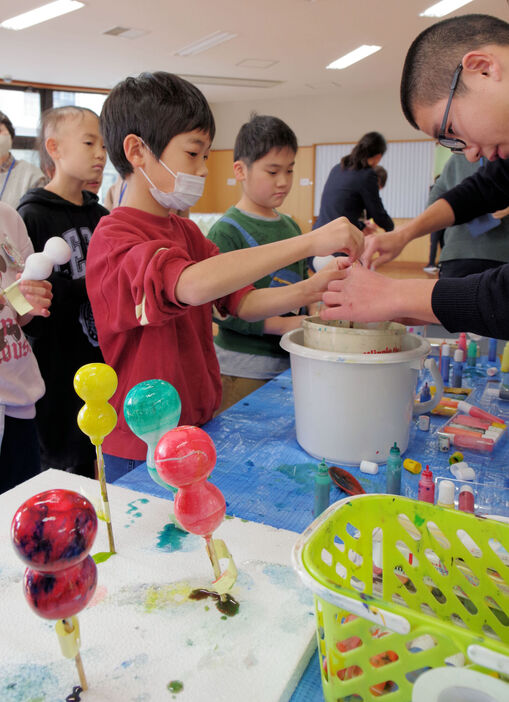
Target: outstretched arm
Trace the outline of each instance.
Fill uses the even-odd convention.
[[[445,199],[439,199],[427,208],[423,213],[406,224],[396,228],[393,232],[370,235],[366,237],[364,253],[362,259],[365,265],[369,267],[373,264],[375,268],[394,259],[410,241],[434,231],[453,225],[455,220],[454,211]],[[378,253],[378,257],[374,256]]]
[[[332,280],[322,298],[327,308],[322,310],[320,316],[325,320],[340,319],[361,322],[372,322],[399,319],[410,319],[425,322],[438,322],[432,308],[431,299],[436,280],[406,279],[393,279],[371,271],[359,265],[355,265],[338,273],[339,279]]]
[[[361,255],[364,245],[364,238],[361,232],[342,216],[321,228],[309,233],[261,246],[232,251],[208,258],[185,268],[178,279],[175,291],[178,300],[182,303],[196,306],[225,296],[287,265],[312,256],[324,256],[336,252],[347,252],[353,261]],[[260,316],[265,317],[280,314],[308,302],[287,305],[280,311],[275,310]]]
[[[307,279],[291,285],[275,288],[265,288],[254,290],[246,294],[242,299],[237,310],[237,316],[248,321],[254,321],[269,317],[273,318],[277,315],[281,315],[293,309],[310,305],[321,300],[324,292],[330,282],[337,279],[342,273],[340,268],[351,263],[348,258],[343,257],[336,259],[338,267],[332,269],[328,268],[320,271]]]

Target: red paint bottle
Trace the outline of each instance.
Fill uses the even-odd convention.
[[[434,504],[435,483],[434,485],[432,470],[430,470],[427,464],[425,469],[422,473],[418,485],[418,500],[425,501]]]
[[[468,485],[463,485],[460,490],[459,495],[458,502],[458,506],[459,510],[467,512],[474,513],[475,498],[474,496],[473,489]]]

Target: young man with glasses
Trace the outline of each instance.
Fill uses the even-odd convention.
[[[379,253],[375,266],[393,259],[409,241],[435,230],[469,221],[482,214],[506,207],[509,203],[509,146],[509,24],[497,18],[484,15],[464,15],[434,24],[419,35],[408,50],[401,82],[402,111],[413,126],[436,138],[442,145],[462,153],[472,162],[484,156],[490,163],[445,194],[418,217],[393,232],[367,238],[363,261],[370,266],[375,252]],[[356,321],[374,321],[392,318],[414,318],[429,322],[440,322],[451,331],[471,331],[498,338],[509,338],[509,263],[481,274],[462,278],[445,278],[438,280],[391,280],[359,266],[346,269],[343,279],[332,282],[323,299],[328,308],[322,312],[323,319],[348,319]]]

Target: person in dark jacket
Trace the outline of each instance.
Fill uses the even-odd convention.
[[[340,163],[334,166],[330,172],[322,193],[319,215],[312,229],[316,229],[341,216],[347,217],[351,223],[362,230],[366,226],[362,215],[365,211],[367,219],[373,219],[376,224],[386,231],[391,231],[394,227],[393,221],[387,213],[380,198],[377,174],[374,169],[381,159],[387,148],[386,142],[383,136],[377,132],[369,132],[362,137],[350,153],[342,158]]]
[[[407,54],[401,82],[401,96],[403,111],[411,124],[437,139],[439,143],[473,162],[483,156],[490,162],[436,201],[414,220],[390,234],[372,236],[367,243],[363,260],[366,265],[383,263],[395,257],[410,240],[438,229],[471,221],[480,215],[505,208],[509,202],[509,24],[495,17],[473,14],[447,19],[430,26],[415,39]],[[500,339],[509,339],[509,263],[494,269],[460,278],[442,278],[438,280],[391,280],[359,266],[346,269],[342,280],[332,282],[323,297],[328,308],[322,313],[323,319],[348,319],[354,321],[375,321],[398,317],[410,317],[429,322],[440,322],[451,332],[468,331]]]
[[[48,110],[42,117],[40,146],[42,164],[51,161],[54,167],[53,177],[45,187],[32,189],[21,200],[18,211],[24,221],[35,251],[42,251],[47,240],[54,236],[61,236],[73,251],[69,263],[56,267],[50,278],[53,288],[52,314],[48,318],[35,320],[26,326],[46,387],[46,394],[36,403],[37,423],[41,452],[42,469],[52,467],[94,477],[95,449],[77,425],[77,415],[84,402],[76,395],[73,386],[74,374],[83,364],[102,361],[93,317],[85,286],[86,256],[92,234],[101,217],[109,212],[98,203],[97,195],[82,189],[83,182],[100,178],[105,164],[105,153],[97,116],[91,110],[70,106]]]

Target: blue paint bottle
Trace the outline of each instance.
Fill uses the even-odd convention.
[[[386,467],[386,494],[400,494],[401,488],[401,471],[402,463],[400,450],[395,441],[394,444],[391,448]]]
[[[488,353],[488,361],[491,362],[495,362],[497,357],[497,339],[490,338],[489,340]]]
[[[451,386],[454,388],[458,388],[462,387],[463,360],[463,352],[461,349],[457,349],[454,354],[454,357],[452,371],[452,381]]]
[[[420,402],[426,402],[430,400],[431,398],[431,392],[428,383],[426,382],[424,386],[422,388],[420,394]]]
[[[318,468],[314,480],[315,484],[314,505],[313,514],[314,518],[318,517],[323,511],[329,507],[330,501],[330,492],[331,480],[326,463],[323,459]]]
[[[499,398],[505,400],[509,400],[509,342],[506,342],[504,349],[501,363],[501,367],[502,379],[499,392]]]
[[[441,364],[441,374],[444,384],[447,385],[449,384],[450,362],[450,345],[446,343],[442,345]]]

